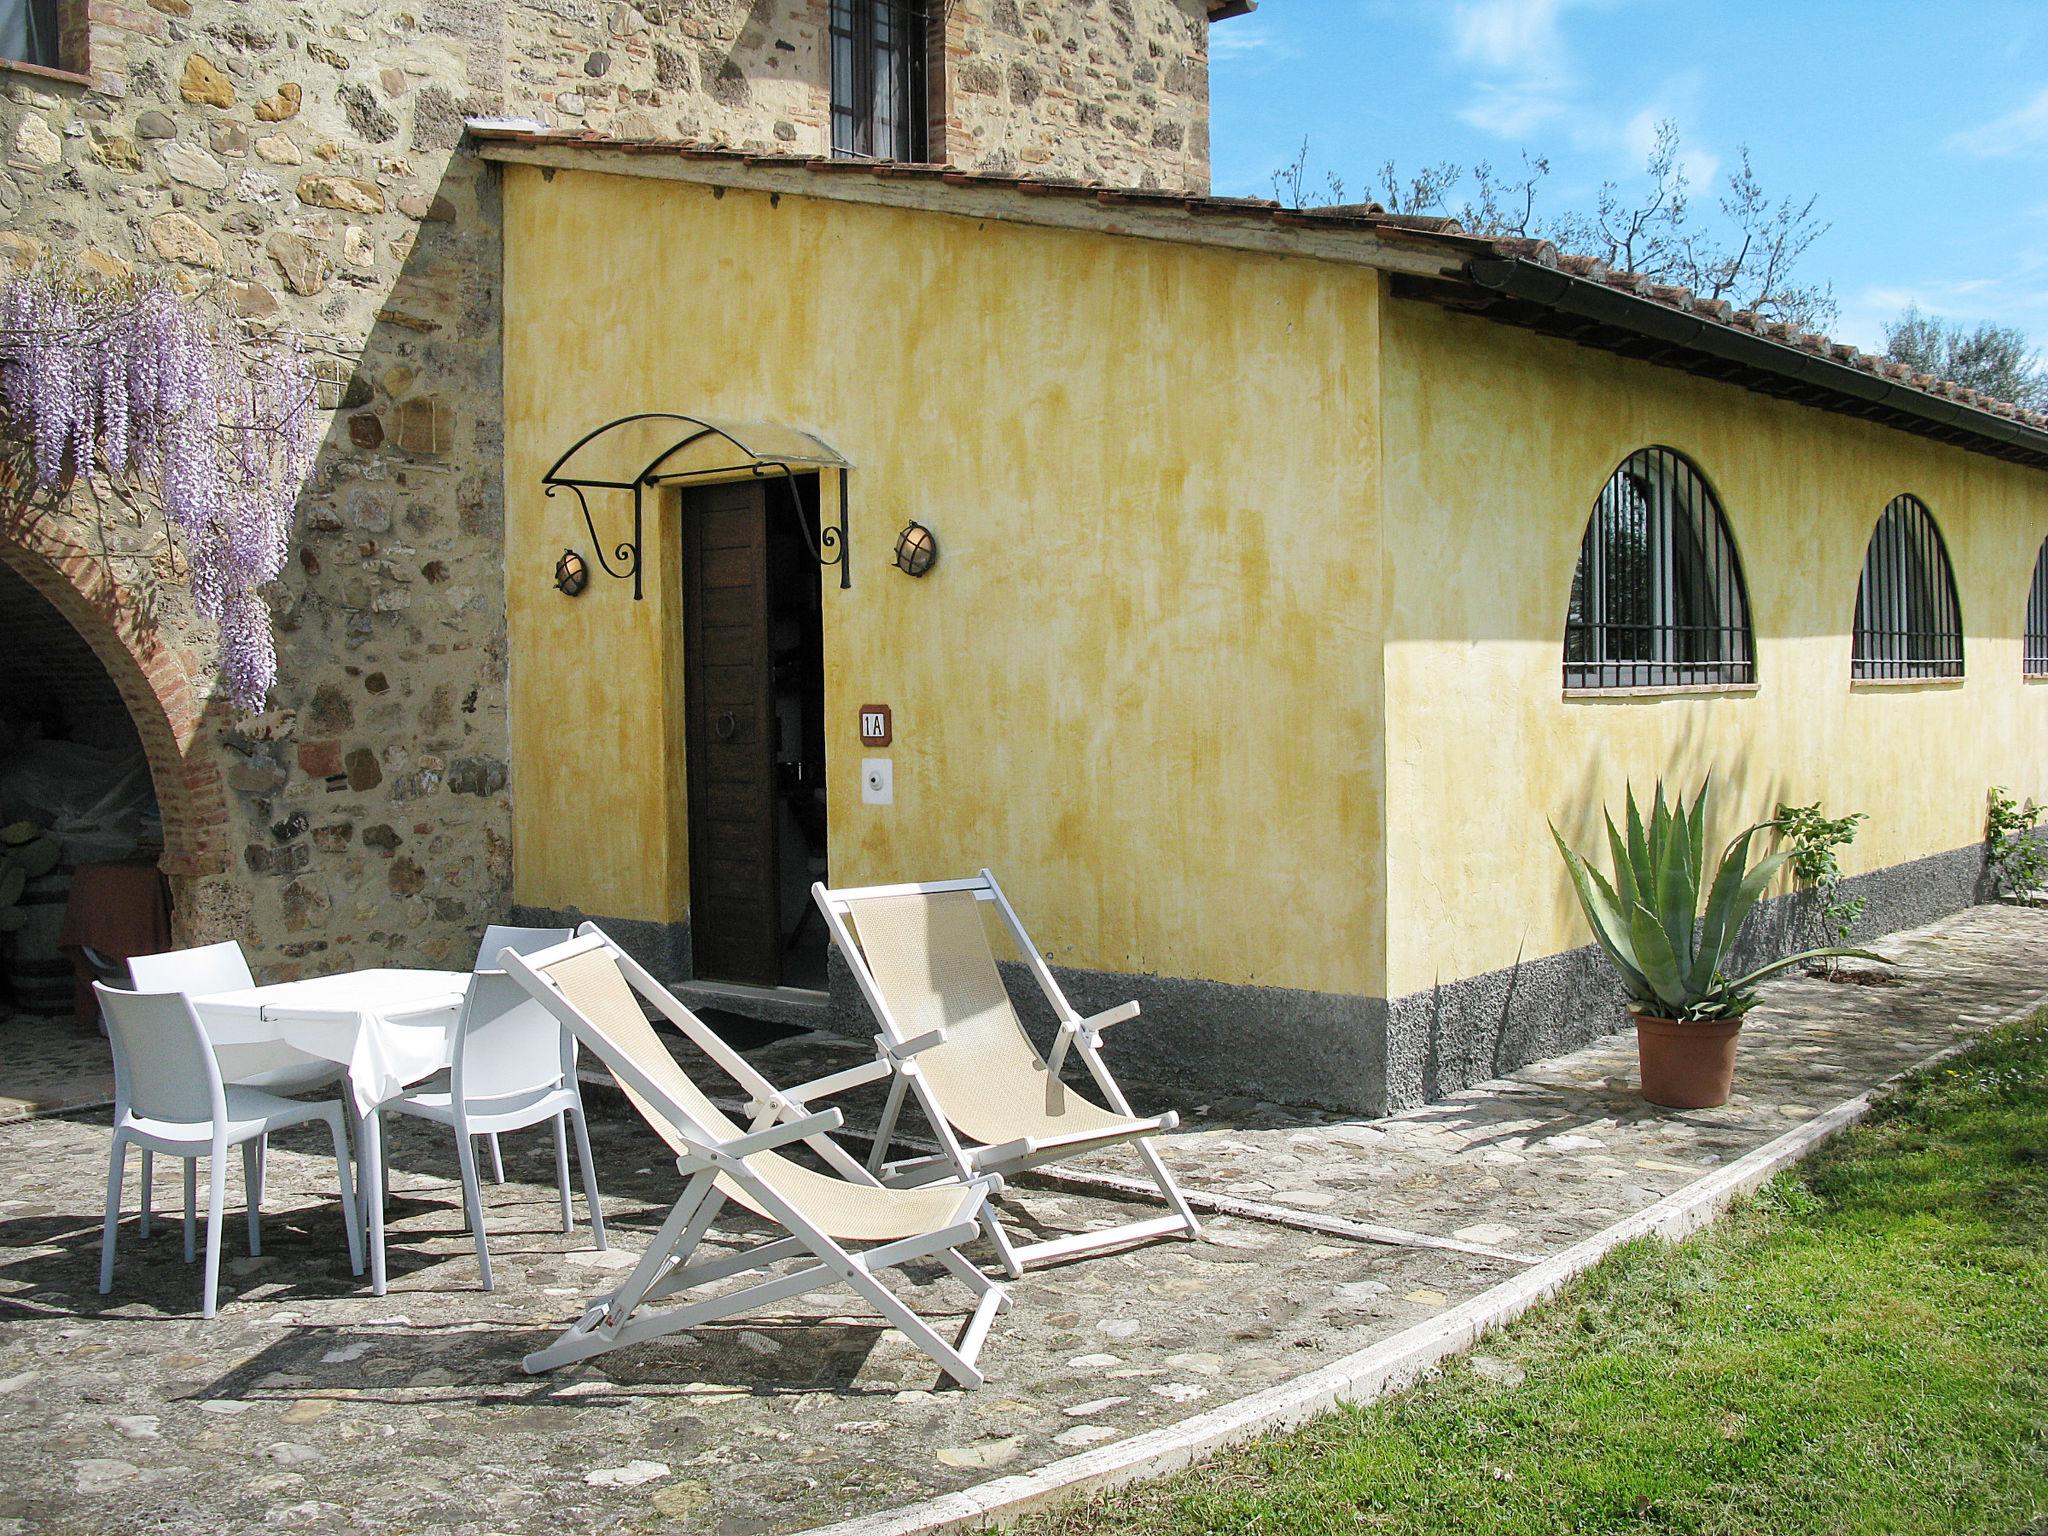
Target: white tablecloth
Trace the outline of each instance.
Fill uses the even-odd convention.
[[[194,997],[192,1005],[216,1046],[280,1041],[308,1054],[345,1065],[357,1108],[365,1113],[448,1065],[469,973],[402,969],[372,969]]]

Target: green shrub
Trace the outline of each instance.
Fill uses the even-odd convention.
[[[2008,896],[2028,897],[2041,889],[2048,874],[2048,846],[2032,835],[2042,813],[2031,797],[2022,804],[2015,801],[2001,786],[1990,788],[1986,828],[1987,860],[1995,885]]]
[[[1835,851],[1850,844],[1866,814],[1858,812],[1834,819],[1822,816],[1819,801],[1803,808],[1780,803],[1770,825],[1782,837],[1790,840],[1789,861],[1795,880],[1815,897],[1817,936],[1823,943],[1844,944],[1866,905],[1864,898],[1845,899],[1839,894],[1843,876]],[[1829,959],[1823,968],[1831,974],[1834,963]]]

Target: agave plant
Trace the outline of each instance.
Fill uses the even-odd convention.
[[[1723,851],[1702,911],[1701,896],[1707,873],[1704,858],[1710,784],[1704,784],[1689,810],[1681,793],[1668,805],[1660,780],[1647,826],[1629,789],[1625,833],[1605,816],[1615,877],[1611,883],[1566,844],[1553,824],[1551,830],[1598,943],[1618,971],[1632,1008],[1650,1016],[1690,1021],[1738,1018],[1754,1006],[1756,984],[1775,973],[1813,958],[1854,957],[1890,963],[1865,950],[1820,947],[1781,958],[1732,980],[1721,969],[1745,921],[1791,854],[1781,851],[1749,865],[1750,841],[1771,824],[1757,823],[1738,834]]]

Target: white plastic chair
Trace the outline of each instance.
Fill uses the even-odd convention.
[[[109,1033],[115,1069],[115,1107],[99,1286],[101,1295],[111,1291],[127,1149],[131,1143],[144,1149],[140,1233],[149,1236],[154,1152],[185,1158],[185,1258],[193,1260],[197,1158],[209,1158],[208,1219],[202,1317],[213,1318],[216,1309],[227,1150],[239,1144],[243,1149],[250,1254],[260,1255],[260,1211],[263,1183],[263,1147],[271,1131],[317,1119],[329,1125],[353,1272],[363,1273],[363,1247],[351,1179],[341,1103],[285,1099],[255,1087],[224,1085],[215,1056],[188,998],[178,993],[125,992],[93,984]]]
[[[134,990],[147,993],[180,992],[190,997],[246,989],[256,984],[239,943],[232,941],[131,958],[127,965]],[[326,1087],[340,1081],[346,1071],[342,1065],[306,1054],[281,1041],[217,1046],[213,1048],[224,1082],[289,1095]]]
[[[472,965],[472,971],[499,969],[498,955],[508,948],[521,955],[532,954],[565,941],[575,933],[569,927],[534,927],[492,924],[487,926]],[[502,1186],[506,1181],[499,1138],[495,1133],[486,1137],[491,1153],[494,1181]]]
[[[484,969],[472,974],[454,1043],[448,1089],[413,1091],[386,1103],[383,1110],[414,1115],[451,1128],[455,1134],[466,1220],[474,1237],[484,1290],[493,1288],[473,1138],[553,1121],[563,1231],[574,1230],[565,1121],[572,1120],[595,1246],[603,1250],[607,1243],[586,1122],[575,1070],[576,1042],[555,1016],[502,970]]]

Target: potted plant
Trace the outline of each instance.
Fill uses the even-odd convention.
[[[1721,969],[1746,919],[1790,855],[1775,853],[1749,866],[1750,840],[1771,823],[1751,825],[1728,843],[1708,884],[1704,857],[1710,786],[1705,784],[1689,810],[1681,794],[1669,806],[1660,780],[1647,827],[1629,790],[1625,834],[1606,816],[1615,879],[1610,882],[1567,846],[1553,824],[1551,829],[1595,938],[1620,975],[1637,1028],[1643,1097],[1653,1104],[1678,1109],[1710,1108],[1725,1103],[1731,1090],[1738,1032],[1761,979],[1809,959],[1850,956],[1889,963],[1868,951],[1829,947],[1789,955],[1732,980]]]

